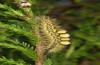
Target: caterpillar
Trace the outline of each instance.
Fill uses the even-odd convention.
[[[57,52],[63,49],[65,46],[70,44],[69,39],[70,41],[69,36],[70,36],[67,32],[67,31],[61,28],[57,23],[55,19],[52,19],[48,16],[38,16],[40,17],[36,17],[37,25],[38,23],[38,28],[39,36],[41,40],[41,42],[43,45],[43,49],[48,52],[51,53]]]

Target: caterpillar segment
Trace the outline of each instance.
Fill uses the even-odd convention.
[[[55,52],[57,52],[63,49],[63,47],[64,49],[66,45],[70,44],[69,39],[70,41],[69,36],[71,35],[67,34],[67,31],[62,29],[58,24],[57,24],[55,19],[51,19],[50,17],[44,16],[38,16],[40,17],[36,17],[36,19],[38,26],[39,30],[38,28],[40,38],[42,43],[43,43],[43,46],[44,50],[50,53]]]

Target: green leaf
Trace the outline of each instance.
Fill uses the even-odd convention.
[[[0,64],[2,61],[2,65],[31,65],[29,64],[28,64],[22,60],[16,61],[12,59],[7,59],[6,57],[2,57],[1,59],[0,57]]]
[[[43,65],[52,65],[52,63],[51,59],[47,58],[49,59],[45,59],[43,63]]]
[[[32,59],[33,61],[38,59],[36,52],[34,50],[33,51],[31,47],[29,48],[30,47],[26,48],[28,47],[23,47],[21,46],[8,43],[6,43],[2,42],[4,43],[0,42],[0,47],[9,48],[14,49],[21,52],[26,56]]]

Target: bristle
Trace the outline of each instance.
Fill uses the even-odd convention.
[[[67,34],[60,34],[60,37],[69,37],[71,35]]]
[[[56,29],[53,29],[53,32],[56,32]]]
[[[61,41],[61,44],[65,45],[69,45],[71,43],[68,41]]]
[[[66,33],[68,31],[64,30],[60,30],[56,32],[59,34],[62,33]]]
[[[61,40],[67,40],[67,41],[71,39],[64,37],[62,37]]]

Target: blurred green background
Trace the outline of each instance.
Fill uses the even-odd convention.
[[[33,0],[33,4],[32,9],[35,15],[47,15],[53,18],[55,18],[59,21],[56,22],[60,22],[61,26],[65,29],[68,30],[68,31],[71,36],[70,39],[71,37],[70,43],[71,41],[71,45],[68,46],[60,52],[59,53],[51,54],[50,58],[53,60],[51,60],[53,64],[54,65],[100,65],[100,0]],[[13,2],[13,0],[0,0],[0,3],[5,3],[9,5],[15,5],[11,2]]]

